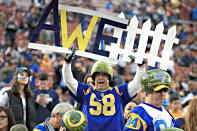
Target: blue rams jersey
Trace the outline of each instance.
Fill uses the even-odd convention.
[[[91,131],[119,131],[123,130],[124,126],[123,108],[131,99],[128,93],[128,84],[120,85],[113,87],[114,88],[110,87],[107,91],[102,92],[98,90],[94,87],[92,87],[89,85],[78,82],[78,87],[76,96],[74,96],[75,99],[81,103],[82,103],[82,112],[87,115],[88,121],[88,122],[86,130]]]
[[[174,119],[172,115],[170,114],[168,110],[167,110],[163,107],[155,107],[149,104],[145,103],[142,103],[136,107],[129,113],[127,123],[125,124],[124,131],[137,131],[135,130],[142,131],[161,131],[161,129],[168,127],[173,127],[174,125]]]

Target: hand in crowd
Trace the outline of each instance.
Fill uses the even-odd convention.
[[[36,102],[40,104],[41,103],[48,103],[48,101],[45,95],[43,94],[41,94],[36,100]]]
[[[66,128],[62,126],[63,127],[60,127],[59,131],[66,131]]]

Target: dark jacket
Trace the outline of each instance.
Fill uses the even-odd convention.
[[[45,95],[49,102],[48,104],[42,104],[42,105],[36,102],[35,102],[36,116],[36,120],[37,124],[42,123],[46,118],[51,116],[52,109],[56,106],[55,105],[59,103],[59,97],[55,90],[51,89],[45,90],[41,90],[38,88],[33,90],[34,95],[34,99],[36,100],[41,94]]]
[[[21,97],[16,94],[15,94],[9,90],[7,91],[6,91],[8,95],[9,99],[9,106],[12,110],[14,114],[16,122],[16,124],[24,124],[24,117],[23,119],[24,115],[23,108]],[[26,125],[29,130],[29,131],[33,131],[33,129],[36,125],[36,119],[35,104],[33,96],[26,96],[26,114],[27,112],[26,117],[27,117],[26,120]]]

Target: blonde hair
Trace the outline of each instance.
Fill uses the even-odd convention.
[[[191,100],[187,110],[187,112],[185,116],[185,131],[197,131],[197,98],[196,98],[192,100]]]

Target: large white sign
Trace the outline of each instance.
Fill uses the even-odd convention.
[[[168,66],[173,64],[173,61],[170,60],[170,56],[172,49],[173,44],[178,44],[179,40],[175,37],[176,35],[176,26],[174,26],[169,29],[167,34],[163,34],[164,29],[163,22],[159,23],[156,27],[154,31],[151,28],[151,19],[147,20],[143,25],[142,28],[138,28],[138,21],[135,15],[130,21],[125,18],[123,12],[118,16],[113,16],[110,14],[94,11],[77,7],[68,6],[59,4],[57,0],[53,0],[49,5],[44,13],[37,26],[30,42],[28,48],[50,51],[61,53],[71,53],[68,49],[76,38],[79,50],[75,52],[77,55],[97,60],[105,61],[113,64],[117,64],[118,60],[118,55],[122,54],[124,61],[130,61],[128,56],[131,55],[135,57],[135,63],[141,64],[144,59],[148,59],[148,65],[154,67],[156,62],[160,62],[160,69],[167,70]],[[71,12],[80,13],[88,15],[92,17],[86,32],[84,36],[82,34],[81,24],[79,24],[69,37],[68,35],[67,26],[67,11]],[[42,44],[35,44],[36,40],[39,34],[42,29],[55,31],[55,44],[58,46],[50,46]],[[92,52],[84,52],[87,46],[95,26],[100,18],[97,34]],[[47,17],[51,10],[53,10],[54,20],[54,25],[48,25],[44,23]],[[108,36],[103,34],[103,30],[105,25],[111,26],[114,30],[113,36]],[[124,49],[120,48],[121,37],[123,32],[127,32],[127,35]],[[140,35],[138,49],[137,47],[137,52],[133,52],[133,48],[136,35]],[[145,53],[148,40],[149,36],[153,38],[149,53]],[[102,40],[108,41],[112,45],[106,45],[105,49],[100,50],[99,46]],[[158,53],[162,39],[165,41],[164,46],[161,57],[158,57]],[[59,27],[58,10],[60,10],[61,28]],[[60,43],[60,29],[62,38]]]

